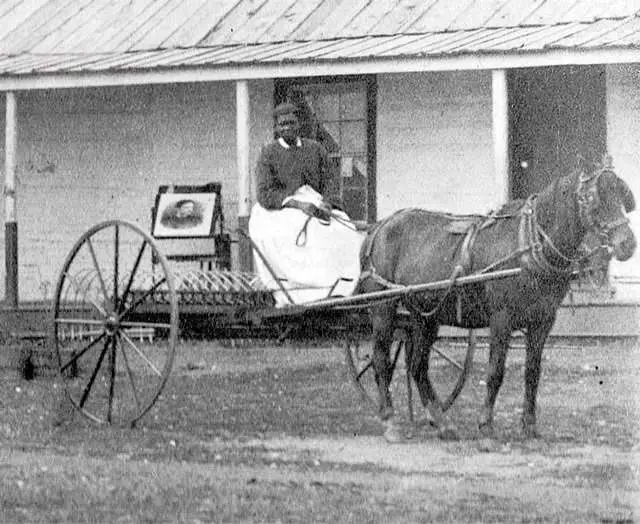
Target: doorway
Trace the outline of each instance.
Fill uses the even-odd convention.
[[[566,66],[520,69],[511,70],[508,75],[510,144],[510,193],[512,198],[524,198],[543,189],[556,178],[567,174],[576,167],[579,154],[590,160],[601,158],[606,151],[606,75],[604,66]]]
[[[277,80],[275,86],[275,105],[287,100],[301,107],[302,135],[317,140],[327,149],[333,169],[340,174],[340,185],[341,195],[347,214],[353,219],[371,222],[376,220],[375,179],[375,110],[376,102],[375,77],[332,77],[326,78]]]

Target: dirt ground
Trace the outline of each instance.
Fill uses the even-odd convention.
[[[325,346],[245,344],[235,348],[207,342],[182,342],[172,374],[159,401],[134,429],[98,427],[65,407],[59,381],[42,376],[27,382],[9,368],[0,370],[0,522],[632,522],[640,519],[640,350],[637,342],[588,340],[554,344],[547,348],[539,397],[539,428],[543,438],[525,441],[519,431],[523,382],[523,350],[511,350],[505,382],[497,403],[495,440],[481,439],[475,424],[484,393],[485,348],[479,349],[471,376],[451,411],[462,440],[443,443],[422,417],[407,444],[388,444],[381,437],[382,427],[350,383],[340,347]]]

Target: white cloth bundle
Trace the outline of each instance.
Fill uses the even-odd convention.
[[[257,203],[253,207],[249,223],[249,235],[296,304],[326,298],[334,285],[338,282],[330,296],[347,296],[353,292],[360,273],[359,252],[365,235],[358,231],[347,215],[340,211],[332,210],[329,223],[310,217],[299,209],[286,207],[280,210],[267,210]],[[254,263],[257,275],[268,289],[273,289],[277,307],[290,303],[258,254],[254,252]],[[310,186],[303,186],[292,196],[285,199],[285,203],[290,199],[313,204],[319,207],[322,203],[322,197]]]

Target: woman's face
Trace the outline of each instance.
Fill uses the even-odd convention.
[[[276,117],[276,135],[283,138],[288,142],[292,142],[299,136],[300,126],[299,120],[294,114],[283,114]]]

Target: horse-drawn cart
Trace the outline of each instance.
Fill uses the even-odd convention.
[[[346,297],[330,297],[310,303],[274,307],[270,292],[263,288],[256,276],[222,269],[175,271],[152,236],[133,223],[120,220],[109,220],[92,227],[78,240],[65,261],[56,287],[53,311],[53,339],[58,363],[70,400],[77,409],[94,421],[132,425],[150,409],[162,391],[172,367],[180,329],[198,322],[209,338],[261,338],[282,339],[300,329],[320,335],[330,332],[344,339],[349,372],[363,397],[374,405],[374,395],[367,385],[374,383],[370,351],[363,350],[360,341],[366,337],[367,309],[373,305],[412,295],[512,276],[521,270],[515,269],[434,282]],[[459,394],[472,362],[474,344],[470,344],[464,359],[460,361],[449,356],[442,350],[436,351],[452,368],[450,390],[443,392],[443,408],[447,409]],[[404,336],[398,336],[394,352],[394,366],[404,345]]]
[[[608,166],[585,174],[578,172],[558,180],[538,196],[507,205],[498,213],[468,221],[463,235],[452,236],[447,227],[462,217],[411,209],[379,223],[364,243],[363,252],[372,264],[362,272],[383,268],[375,277],[362,280],[355,295],[331,296],[302,304],[290,303],[276,307],[272,294],[255,275],[231,271],[226,263],[219,267],[175,271],[154,237],[133,223],[113,219],[94,226],[81,236],[66,258],[56,286],[53,310],[53,339],[59,367],[70,400],[83,414],[98,422],[132,424],[145,414],[159,397],[171,371],[180,329],[197,324],[208,338],[261,338],[284,339],[297,332],[315,335],[336,334],[345,342],[347,367],[361,394],[384,419],[393,415],[388,389],[403,346],[407,361],[407,377],[413,376],[423,404],[447,433],[445,412],[453,403],[463,387],[472,362],[474,345],[471,334],[467,350],[454,356],[434,345],[440,324],[469,328],[490,326],[491,345],[487,394],[479,426],[491,429],[495,400],[503,378],[505,357],[513,330],[524,331],[527,341],[525,400],[523,419],[525,430],[535,434],[535,407],[542,349],[575,270],[575,264],[585,260],[579,249],[587,233],[595,235],[597,248],[625,261],[635,252],[636,242],[624,213],[636,207],[632,192]],[[363,350],[360,341],[370,337],[373,328],[373,350]],[[404,275],[400,284],[389,281],[393,274]],[[441,358],[441,365],[429,365],[429,358]],[[222,230],[216,241],[230,238]],[[409,401],[413,386],[407,378]],[[447,378],[436,381],[436,372]]]

